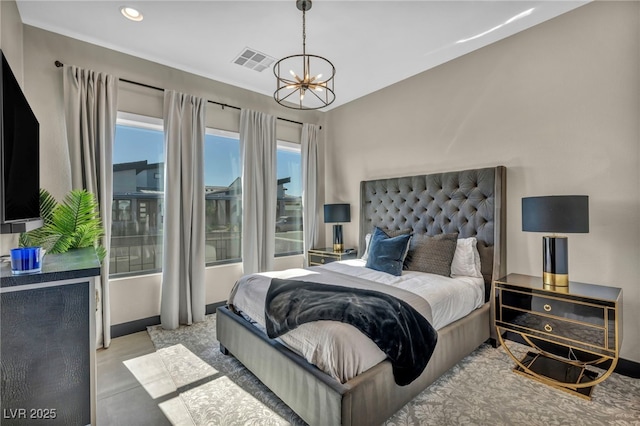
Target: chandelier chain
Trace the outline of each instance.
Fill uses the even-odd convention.
[[[302,19],[303,23],[303,55],[307,54],[306,53],[306,21],[305,14],[306,16],[306,11],[303,9]]]

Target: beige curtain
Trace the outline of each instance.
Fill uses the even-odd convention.
[[[303,240],[304,254],[304,265],[308,267],[308,260],[307,256],[308,250],[314,247],[317,243],[318,231],[318,176],[318,141],[319,125],[304,123],[302,127],[301,142],[302,179],[303,183],[302,196],[304,241]]]
[[[242,252],[243,272],[247,274],[271,270],[275,253],[275,222],[277,195],[277,182],[276,159],[277,146],[275,117],[264,113],[243,109],[241,113],[240,128],[240,149],[242,161]]]
[[[163,248],[162,294],[161,305],[161,323],[164,329],[175,329],[180,325],[203,321],[205,316],[205,208],[204,163],[205,114],[206,100],[173,91],[165,91],[164,100],[164,122],[165,156]]]
[[[96,289],[97,297],[96,327],[97,347],[109,347],[111,339],[110,328],[109,270],[109,256],[111,232],[112,186],[112,156],[117,110],[117,78],[109,75],[79,68],[74,66],[64,65],[63,77],[64,105],[67,136],[70,157],[72,189],[85,189],[95,195],[100,205],[100,215],[104,228],[104,236],[101,243],[108,253],[101,266],[101,277]]]

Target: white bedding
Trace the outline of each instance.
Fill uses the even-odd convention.
[[[304,279],[322,269],[372,281],[411,292],[428,302],[432,311],[424,314],[433,326],[437,330],[465,316],[482,305],[484,301],[484,282],[482,278],[466,277],[451,278],[438,275],[404,270],[401,276],[395,276],[364,267],[366,261],[356,259],[330,263],[324,266],[307,269],[293,269],[252,275],[241,280],[242,285],[236,285],[228,302],[264,329],[264,303],[270,277]],[[302,325],[279,338],[286,345],[323,371],[343,383],[384,360],[386,356],[374,343],[357,329],[349,324],[332,321],[319,321]]]
[[[367,261],[359,259],[328,263],[323,268],[349,275],[356,276],[376,282],[395,286],[412,292],[422,297],[430,303],[433,317],[432,326],[437,330],[465,316],[472,311],[480,307],[484,302],[485,287],[483,278],[460,276],[453,278],[433,274],[411,271],[403,271],[401,276],[396,276],[364,267]]]

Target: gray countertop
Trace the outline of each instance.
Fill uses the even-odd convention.
[[[2,262],[0,272],[0,288],[10,287],[38,283],[92,277],[100,275],[100,264],[94,248],[83,248],[81,249],[74,249],[62,254],[46,254],[44,258],[41,272],[29,274],[17,275],[12,275],[10,261]]]

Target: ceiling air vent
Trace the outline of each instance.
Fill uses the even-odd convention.
[[[275,59],[253,49],[249,48],[245,48],[233,61],[234,63],[260,72],[269,67],[275,62]]]

